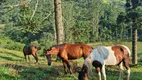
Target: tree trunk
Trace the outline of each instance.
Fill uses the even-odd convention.
[[[61,4],[61,0],[54,0],[54,4],[55,14],[55,22],[56,30],[57,44],[62,44],[64,41],[64,30],[62,20],[62,11]]]
[[[133,23],[132,28],[132,62],[133,64],[137,64],[137,29],[135,23]]]

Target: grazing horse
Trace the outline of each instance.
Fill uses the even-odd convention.
[[[101,80],[101,75],[100,71],[102,70],[102,72],[104,80],[106,80],[105,65],[119,65],[120,70],[120,74],[119,79],[121,78],[121,74],[123,69],[123,63],[124,65],[127,70],[127,80],[129,80],[130,73],[130,69],[129,65],[130,61],[130,52],[129,48],[123,45],[121,46],[109,46],[107,47],[103,46],[99,46],[93,50],[89,56],[85,59],[82,69],[79,73],[78,78],[80,80],[88,80],[88,75],[90,71],[91,73],[92,69],[92,64],[96,69],[97,74],[98,72],[98,77],[99,79],[97,80]]]
[[[71,66],[70,68],[69,60],[77,59],[83,57],[84,59],[90,54],[93,49],[92,47],[86,44],[62,44],[58,45],[55,45],[51,47],[45,51],[46,53],[45,54],[48,61],[48,65],[51,65],[51,56],[52,54],[56,55],[62,60],[64,68],[65,73],[67,73],[66,65],[67,65],[69,72],[72,73]]]
[[[26,55],[28,55],[29,62],[30,60],[29,54],[30,55],[32,55],[35,59],[37,64],[38,60],[38,55],[37,57],[38,50],[42,49],[41,48],[34,45],[29,45],[31,46],[25,46],[23,49],[24,56],[26,61],[27,61]]]

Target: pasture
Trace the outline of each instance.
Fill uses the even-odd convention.
[[[54,62],[55,58],[53,58],[52,65],[50,66],[47,65],[47,61],[45,57],[42,57],[38,55],[39,57],[39,64],[34,64],[35,60],[32,55],[31,58],[31,62],[27,62],[24,60],[24,56],[22,52],[23,51],[16,51],[5,49],[0,48],[0,80],[77,80],[78,76],[78,75],[77,71],[81,70],[82,65],[84,60],[83,59],[83,58],[77,60],[71,61],[71,63],[73,70],[73,74],[64,74],[64,71],[63,66],[61,61]],[[133,66],[132,64],[131,67],[131,71],[130,80],[141,80],[142,72],[142,42],[138,42],[138,65]],[[118,68],[119,67],[115,67],[111,66],[113,67],[106,67],[106,70],[107,80],[118,80],[119,75]],[[97,80],[96,75],[94,70],[93,68],[94,73],[90,77],[89,76],[90,80]],[[120,43],[126,45],[131,49],[131,44],[130,42],[126,42],[124,43]],[[126,78],[126,75],[127,74],[123,73],[125,76],[123,76],[123,80],[127,79]],[[92,45],[94,47],[97,45],[101,45],[99,44],[89,44]],[[42,55],[42,50],[40,52]],[[107,45],[109,44],[104,44]]]

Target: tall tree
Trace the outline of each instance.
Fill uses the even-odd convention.
[[[137,62],[137,31],[141,24],[142,16],[142,9],[140,0],[126,0],[127,14],[127,19],[131,21],[128,22],[132,22],[132,26],[131,24],[132,28],[132,62],[133,64],[137,64],[138,60]]]
[[[57,40],[57,44],[62,44],[64,41],[64,29],[62,19],[62,13],[61,0],[54,0],[54,4],[55,14],[55,20],[56,32],[57,36],[56,34]]]

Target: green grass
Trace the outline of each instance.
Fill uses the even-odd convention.
[[[52,62],[52,66],[48,66],[47,63],[47,61],[45,57],[40,57],[39,55],[39,64],[34,64],[35,60],[31,55],[31,62],[27,62],[24,60],[23,53],[20,51],[9,50],[0,48],[0,80],[77,80],[78,76],[78,74],[74,69],[73,74],[64,74],[64,70],[61,61],[55,62],[55,57],[54,60]],[[142,42],[138,42],[138,56],[139,60],[138,61],[138,65],[134,66],[131,66],[131,73],[130,80],[141,80],[142,72],[142,51],[141,46],[142,48]],[[118,67],[106,67],[107,79],[108,80],[118,80],[119,76],[119,74]],[[77,71],[81,70],[81,67],[83,63],[83,58],[76,60],[70,62],[72,66],[76,68]],[[93,75],[91,76],[89,76],[89,80],[97,80],[97,76],[95,72],[95,68],[93,68]],[[103,44],[107,45],[111,43],[95,43],[93,44],[89,44],[92,45],[94,47],[98,45],[103,45]],[[131,43],[129,42],[124,42],[120,44],[127,45],[131,50]],[[126,78],[126,70],[125,73],[123,73],[125,76],[123,76],[123,80],[127,79]]]

